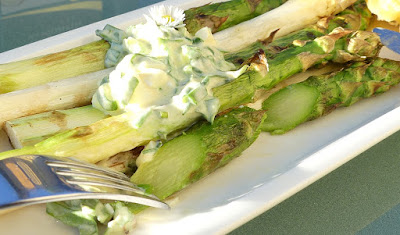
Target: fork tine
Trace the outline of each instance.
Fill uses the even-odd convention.
[[[46,164],[52,167],[54,167],[72,169],[84,171],[85,170],[90,170],[98,172],[115,177],[125,180],[129,180],[129,177],[121,173],[110,170],[97,166],[93,166],[88,164],[84,164],[77,162],[72,162],[54,161],[50,161]]]
[[[125,185],[126,186],[135,188],[143,192],[144,190],[139,187],[138,187],[129,181],[120,179],[119,178],[111,177],[107,175],[102,175],[95,173],[90,172],[74,171],[67,170],[63,169],[64,170],[57,170],[56,172],[58,175],[74,177],[79,177],[85,178],[89,180],[107,180],[117,184]]]
[[[141,190],[138,190],[129,186],[116,184],[111,182],[101,181],[89,181],[77,179],[67,179],[66,181],[71,184],[75,184],[81,186],[83,185],[88,186],[95,186],[106,187],[114,189],[118,189],[126,191],[131,192],[142,195],[159,200],[157,197],[152,195],[148,194]]]
[[[114,171],[94,165],[90,165],[90,164],[73,159],[68,159],[72,161],[65,161],[57,159],[51,159],[51,161],[47,161],[46,164],[52,167],[65,169],[63,170],[59,169],[54,172],[60,175],[74,177],[74,180],[68,178],[66,181],[71,184],[93,186],[98,186],[124,190],[153,198],[159,200],[156,196],[146,193],[143,189],[132,183],[130,181],[129,177],[128,177],[122,173]],[[87,180],[79,180],[75,177],[85,177]],[[102,180],[101,182],[87,181],[90,180],[95,180],[93,179]],[[112,181],[107,183],[106,180]],[[92,171],[94,172],[88,172],[88,170]]]
[[[129,177],[121,173],[112,171],[105,168],[101,168],[95,165],[89,165],[86,163],[82,163],[73,159],[71,159],[75,162],[66,162],[61,160],[55,159],[56,160],[47,163],[50,167],[60,168],[54,172],[60,175],[72,177],[75,179],[68,179],[67,182],[79,185],[86,185],[99,186],[119,189],[137,193],[141,195],[145,195],[158,200],[158,198],[145,192],[143,189],[132,183],[130,181]],[[82,179],[77,179],[80,177]]]

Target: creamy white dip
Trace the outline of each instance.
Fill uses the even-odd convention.
[[[235,66],[224,60],[223,53],[215,47],[215,41],[208,27],[200,30],[193,36],[183,27],[178,28],[164,25],[159,25],[154,21],[148,19],[147,23],[132,26],[126,31],[121,44],[112,46],[114,48],[121,47],[125,55],[108,77],[104,78],[92,100],[93,106],[110,115],[116,115],[129,112],[133,114],[131,122],[134,128],[139,128],[148,118],[155,118],[162,119],[164,123],[173,120],[195,115],[201,115],[209,121],[212,122],[220,106],[217,98],[213,97],[212,88],[222,85],[238,77],[246,68],[234,72]]]

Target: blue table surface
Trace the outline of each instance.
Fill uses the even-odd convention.
[[[323,178],[271,209],[231,232],[231,234],[351,234],[357,233],[364,234],[400,234],[400,132],[397,132]],[[0,52],[5,51],[85,25],[155,3],[160,0],[93,0],[89,1],[79,0],[0,0]]]

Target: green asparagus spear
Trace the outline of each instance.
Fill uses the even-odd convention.
[[[312,66],[330,61],[341,63],[349,61],[365,60],[364,56],[369,57],[376,56],[380,49],[381,45],[378,36],[369,32],[345,30],[342,28],[337,28],[329,34],[315,39],[304,44],[283,51],[274,58],[268,60],[268,71],[264,74],[260,65],[266,61],[265,54],[262,53],[260,58],[252,57],[252,68],[248,72],[237,79],[224,85],[214,88],[214,94],[220,101],[221,105],[220,110],[224,110],[245,103],[253,102],[253,98],[254,94],[257,89],[263,89],[267,90],[271,88],[288,77],[306,70]]]
[[[260,15],[282,5],[282,4],[288,0],[261,0],[257,1],[251,0],[231,0],[233,1],[221,2],[212,4],[208,4],[203,6],[190,9],[185,12],[186,17],[185,24],[189,32],[194,33],[203,27],[208,26],[212,31],[214,33],[248,20]]]
[[[213,89],[214,95],[219,101],[220,105],[219,112],[251,101],[256,89],[269,89],[279,82],[294,74],[305,70],[314,65],[328,61],[345,62],[351,60],[362,60],[367,57],[376,56],[380,47],[379,37],[373,33],[361,31],[353,31],[337,29],[330,34],[316,39],[305,44],[284,51],[268,63],[268,70],[266,61],[261,58],[253,60],[247,72],[231,82]],[[33,146],[29,146],[24,148],[0,153],[0,159],[23,154],[45,154],[57,156],[73,156],[89,162],[96,162],[121,152],[126,151],[145,144],[152,140],[160,138],[160,132],[164,135],[186,127],[199,120],[200,115],[191,115],[181,119],[157,118],[147,118],[139,129],[133,128],[130,122],[132,113],[125,113],[101,120],[88,126],[80,127],[58,134]],[[148,114],[159,117],[158,113],[154,111]]]
[[[254,142],[259,133],[258,127],[264,118],[264,111],[258,111],[245,107],[220,116],[211,125],[204,121],[197,124],[184,134],[169,141],[159,149],[151,160],[140,165],[138,169],[132,177],[132,181],[137,184],[149,184],[152,192],[161,199],[165,198],[214,171],[218,168],[225,165],[232,159],[237,156]]]
[[[388,90],[392,86],[400,83],[400,62],[380,58],[376,58],[369,62],[359,62],[352,65],[348,68],[332,74],[311,77],[300,83],[291,85],[278,91],[265,100],[263,104],[263,109],[267,110],[267,118],[262,127],[263,131],[269,132],[273,134],[281,134],[290,130],[304,122],[315,119],[324,115],[339,107],[351,105],[361,99],[370,97]]]
[[[237,65],[240,65],[247,60],[252,57],[255,52],[261,49],[265,52],[267,59],[272,59],[279,53],[284,50],[295,46],[295,42],[299,42],[313,40],[318,37],[320,37],[329,33],[335,28],[339,27],[356,30],[366,30],[372,17],[372,15],[368,9],[365,0],[358,0],[357,2],[335,16],[325,17],[320,20],[315,24],[277,39],[273,40],[274,34],[273,34],[268,38],[262,41],[258,41],[240,51],[230,52],[225,55],[225,59]]]

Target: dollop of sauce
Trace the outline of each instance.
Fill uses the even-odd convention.
[[[235,71],[235,66],[224,59],[223,53],[215,47],[215,41],[209,28],[200,29],[193,37],[184,27],[177,28],[160,24],[148,19],[146,23],[129,27],[125,33],[120,45],[112,45],[113,48],[124,48],[121,52],[125,55],[112,72],[102,81],[92,99],[93,106],[109,115],[117,115],[128,112],[133,113],[131,123],[134,128],[139,128],[148,118],[156,118],[161,119],[165,122],[194,115],[201,115],[211,123],[220,108],[219,100],[212,95],[212,88],[222,85],[236,78],[245,71],[245,67]]]

